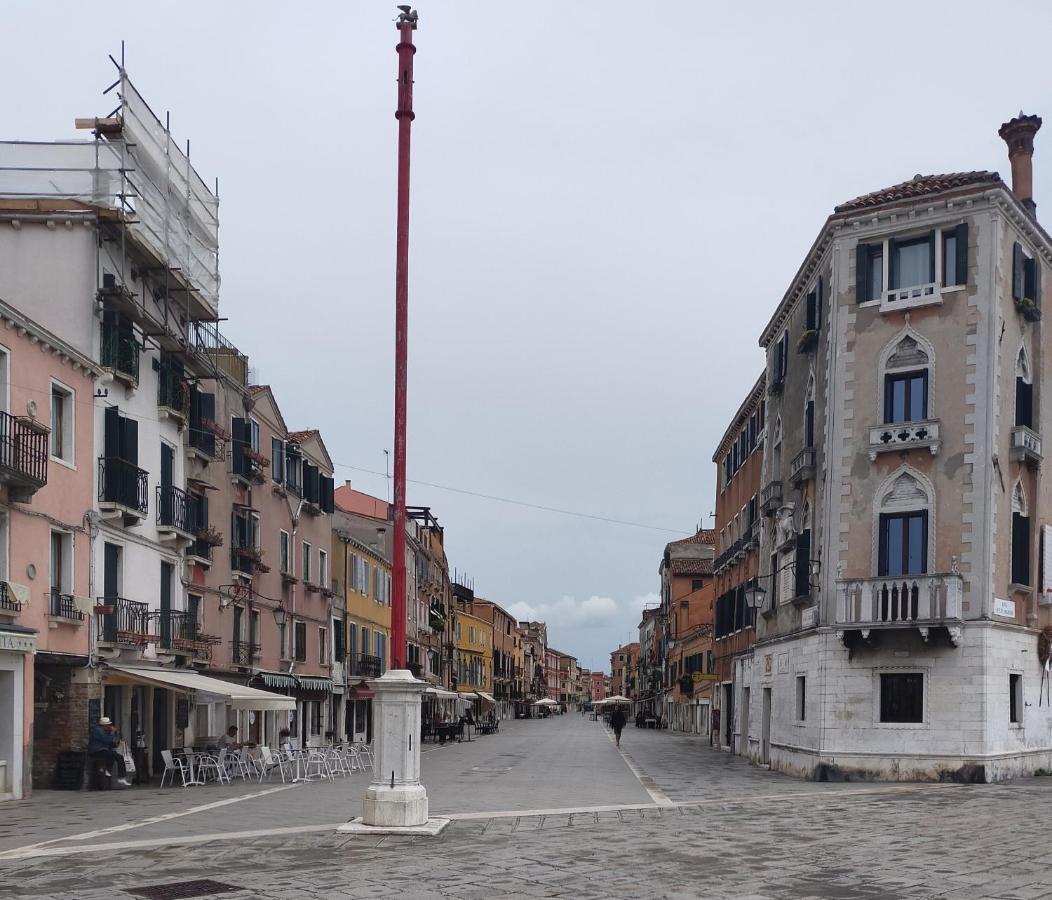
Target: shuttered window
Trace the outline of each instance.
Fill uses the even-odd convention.
[[[1012,566],[1011,579],[1014,584],[1029,586],[1031,582],[1030,549],[1030,521],[1027,516],[1019,512],[1013,512],[1012,525]]]
[[[810,578],[811,534],[810,529],[804,529],[797,535],[795,553],[795,587],[794,596],[799,597],[805,597],[811,594]]]

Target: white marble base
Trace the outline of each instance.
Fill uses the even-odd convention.
[[[335,829],[339,833],[345,833],[369,835],[395,835],[399,834],[412,835],[437,836],[449,825],[451,820],[446,818],[428,818],[422,825],[406,826],[377,826],[365,824],[363,818],[359,817]]]
[[[363,802],[363,820],[371,826],[384,827],[409,827],[422,825],[428,821],[428,798],[422,785],[401,785],[391,788],[385,785],[372,784],[367,790]]]

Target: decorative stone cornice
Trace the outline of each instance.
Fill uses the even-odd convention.
[[[16,331],[19,337],[28,338],[30,342],[39,346],[41,352],[48,352],[68,363],[76,370],[82,371],[84,375],[93,378],[98,378],[104,374],[102,369],[92,360],[2,300],[0,300],[0,320],[6,329]]]

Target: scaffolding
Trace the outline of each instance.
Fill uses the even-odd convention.
[[[210,360],[210,368],[245,386],[247,378],[248,359],[219,333],[219,299],[218,184],[211,190],[191,164],[189,140],[184,150],[172,139],[169,116],[162,122],[129,79],[122,61],[111,58],[119,76],[103,93],[117,92],[118,106],[106,116],[76,120],[77,129],[92,130],[93,139],[50,142],[0,141],[0,216],[28,219],[59,214],[91,217],[98,223],[97,296],[100,306],[130,317],[141,329],[143,338],[166,351]]]

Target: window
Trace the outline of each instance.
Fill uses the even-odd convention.
[[[323,588],[328,588],[328,560],[326,551],[319,549],[318,554],[318,584]]]
[[[1039,261],[1026,253],[1021,244],[1016,241],[1013,245],[1013,270],[1012,293],[1013,299],[1018,303],[1029,300],[1034,305],[1040,308],[1041,294],[1041,270]]]
[[[381,674],[386,670],[387,660],[387,650],[386,646],[387,636],[382,633],[378,632],[374,635],[375,641],[376,655],[380,661]]]
[[[341,663],[345,661],[345,636],[343,619],[333,618],[332,621],[333,645],[334,662]]]
[[[279,531],[279,550],[278,559],[280,572],[284,574],[290,571],[289,566],[290,562],[289,557],[289,545],[290,537],[288,533],[283,530]]]
[[[795,597],[806,597],[811,595],[810,572],[811,535],[810,529],[804,529],[796,536],[795,569]]]
[[[249,419],[249,444],[252,450],[256,452],[257,454],[261,452],[261,439],[259,422],[253,419]]]
[[[881,513],[879,521],[879,545],[878,576],[922,575],[927,571],[928,515],[926,510],[902,513]]]
[[[704,587],[704,579],[692,579],[692,592],[700,590]]]
[[[881,673],[880,678],[880,723],[921,723],[925,720],[923,716],[924,694],[924,677],[922,673]]]
[[[298,621],[294,623],[294,657],[296,661],[304,662],[307,658],[307,623]]]
[[[1018,673],[1009,673],[1009,723],[1022,724],[1022,711],[1023,707],[1022,688],[1022,676]]]
[[[921,421],[927,418],[928,390],[928,370],[888,374],[885,377],[884,420],[886,424]]]
[[[307,584],[311,579],[311,546],[307,541],[302,541],[302,564],[301,573],[303,581]]]
[[[51,594],[73,594],[72,567],[73,537],[71,533],[55,530],[51,530],[50,582]]]
[[[823,281],[820,275],[813,290],[808,293],[806,297],[805,316],[805,331],[818,331],[821,329],[822,311],[822,303]]]
[[[73,391],[55,382],[52,382],[51,393],[51,457],[70,464],[74,463],[74,417],[75,399]]]
[[[1012,536],[1011,583],[1024,586],[1031,586],[1030,543],[1030,523],[1028,515],[1025,493],[1021,482],[1017,480],[1012,495]]]
[[[285,454],[284,443],[279,437],[272,437],[271,446],[272,481],[281,484],[284,480],[284,464]]]
[[[944,286],[958,286],[967,284],[968,242],[967,223],[962,223],[953,228],[942,231],[943,247],[943,270],[942,274]]]
[[[1016,369],[1015,425],[1033,428],[1033,392],[1028,359],[1024,348],[1021,348],[1017,356]]]
[[[284,660],[288,659],[287,623],[279,626],[279,654],[281,659]]]
[[[888,243],[889,251],[889,289],[894,290],[921,286],[933,283],[935,279],[934,240],[934,232],[927,235],[906,240],[890,239]]]
[[[321,701],[309,701],[310,731],[312,735],[320,735],[322,724],[322,705]]]
[[[803,674],[796,677],[796,693],[795,697],[796,719],[797,723],[806,721],[806,678]]]
[[[324,627],[319,627],[318,631],[319,641],[319,662],[324,665],[329,663],[327,655],[327,629]]]
[[[782,333],[775,345],[773,351],[773,360],[772,377],[771,379],[773,386],[780,387],[784,381],[787,371],[788,347],[788,331]]]
[[[856,251],[856,299],[858,303],[881,299],[884,290],[883,277],[883,243],[876,244],[858,244]]]

